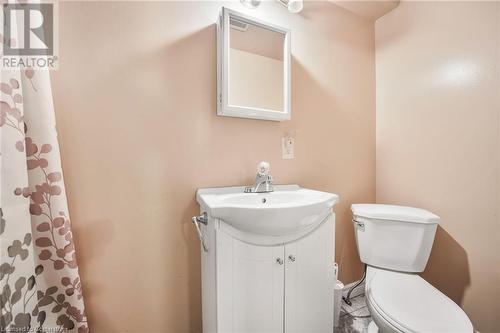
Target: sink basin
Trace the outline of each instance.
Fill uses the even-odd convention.
[[[212,217],[220,220],[241,233],[247,233],[278,238],[298,236],[313,229],[323,221],[331,212],[332,206],[338,202],[338,196],[334,194],[302,188],[296,185],[277,185],[272,193],[244,193],[244,187],[235,187],[208,189],[201,189],[197,191],[197,199],[203,209]]]

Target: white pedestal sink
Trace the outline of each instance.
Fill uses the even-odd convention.
[[[274,193],[244,193],[244,187],[215,188],[198,190],[196,196],[202,212],[207,214],[207,225],[201,225],[201,232],[206,244],[206,251],[202,249],[203,332],[333,332],[334,248],[334,228],[335,216],[331,209],[339,200],[338,195],[302,188],[296,185],[275,186]]]

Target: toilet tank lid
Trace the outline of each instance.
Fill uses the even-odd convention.
[[[431,224],[439,224],[440,218],[436,215],[423,209],[411,207],[403,206],[379,204],[353,204],[351,208],[353,215],[367,218],[398,221],[407,222]]]

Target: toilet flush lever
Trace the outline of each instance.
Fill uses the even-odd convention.
[[[201,215],[192,217],[192,222],[195,226],[202,246],[204,251],[208,253],[208,248],[205,243],[205,240],[202,233],[200,228],[199,223],[206,225],[208,224],[208,217],[206,212],[205,212]]]
[[[360,222],[353,219],[352,222],[358,226],[359,228],[364,229],[365,225],[364,222]]]

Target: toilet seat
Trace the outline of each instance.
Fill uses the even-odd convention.
[[[447,297],[419,276],[415,274],[404,273],[369,267],[366,289],[366,294],[371,310],[381,317],[397,332],[419,333],[428,332],[436,333],[441,332],[458,333],[462,332],[473,333],[473,327],[468,317],[460,307]]]
[[[390,318],[386,318],[386,314],[381,313],[381,310],[376,307],[368,298],[367,300],[367,304],[372,318],[375,324],[376,324],[377,330],[372,332],[379,332],[402,333],[406,333],[404,327],[400,326],[395,322],[390,320]]]

